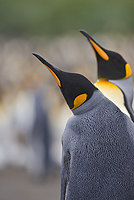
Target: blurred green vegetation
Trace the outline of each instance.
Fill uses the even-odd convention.
[[[123,34],[134,33],[134,0],[114,0],[110,1],[106,0],[58,0],[12,0],[0,0],[0,34],[16,36],[21,35],[52,35],[63,34],[75,31],[80,29],[84,29],[90,32],[90,34],[97,32],[102,32],[109,33],[118,32]]]

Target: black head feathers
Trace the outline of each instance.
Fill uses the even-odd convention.
[[[77,108],[85,102],[90,99],[94,91],[98,89],[87,79],[87,78],[80,74],[74,73],[70,73],[62,71],[58,69],[51,64],[39,55],[34,53],[33,55],[37,57],[48,69],[51,73],[55,79],[57,83],[60,88],[63,95],[70,109],[73,110]]]
[[[86,32],[82,30],[80,32],[87,38],[91,45],[95,53],[97,59],[98,69],[98,79],[103,78],[116,80],[117,79],[127,78],[131,76],[132,74],[132,73],[131,69],[129,65],[120,54],[117,53],[109,50],[107,50],[102,47]]]

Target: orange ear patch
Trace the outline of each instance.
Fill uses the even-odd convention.
[[[90,43],[91,42],[93,46],[96,51],[103,59],[108,61],[109,59],[109,57],[98,45],[90,39]]]
[[[59,79],[55,73],[48,67],[45,65],[47,68],[51,73],[55,79],[57,83],[59,86],[60,87],[61,87],[61,83]]]
[[[123,78],[127,78],[131,76],[132,75],[132,71],[129,64],[127,63],[125,66],[126,72],[126,76]]]
[[[74,107],[70,110],[74,110],[75,109],[85,102],[87,98],[87,94],[85,92],[84,94],[78,95],[74,100]]]

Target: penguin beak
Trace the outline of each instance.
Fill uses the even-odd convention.
[[[97,43],[88,33],[83,30],[80,30],[81,33],[87,38],[91,45],[93,49],[94,50],[96,55],[99,54],[100,57],[107,61],[109,60],[109,57],[103,48],[98,44]]]
[[[59,70],[55,67],[49,63],[49,62],[39,55],[35,53],[32,54],[39,59],[47,68],[51,73],[55,79],[59,87],[61,87],[61,82],[59,78],[58,79],[57,71],[61,71]]]

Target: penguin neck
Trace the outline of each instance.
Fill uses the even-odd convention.
[[[104,78],[100,78],[95,82],[97,83],[98,81],[99,84],[103,84],[109,81],[107,80],[109,79]]]
[[[126,107],[126,108],[128,111],[133,122],[134,122],[134,112],[132,107],[133,99],[133,85],[132,76],[129,77],[129,78],[117,80],[109,80],[109,82],[111,82],[119,87],[122,92],[124,96],[124,103]]]
[[[98,90],[94,91],[94,92],[91,98],[79,107],[72,111],[74,115],[80,115],[85,113],[91,110],[97,105],[98,105],[100,101],[101,101],[106,97]]]
[[[127,100],[128,104],[132,105],[133,97],[133,89],[132,84],[133,86],[132,77],[131,75],[129,78],[117,80],[110,80],[108,81],[114,84],[120,88],[124,94]]]
[[[99,78],[98,80],[99,82],[108,81],[108,79],[104,78]]]

